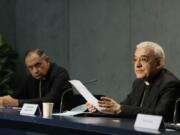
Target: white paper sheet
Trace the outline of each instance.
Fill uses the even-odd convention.
[[[69,111],[66,111],[62,113],[54,113],[51,115],[58,116],[72,116],[84,113],[88,113],[84,111],[88,110],[87,109],[86,105],[84,104],[77,106],[73,108]]]
[[[51,115],[58,116],[72,116],[84,113],[85,112],[72,111],[65,111],[67,112],[59,113],[54,113]]]
[[[82,104],[82,105],[77,106],[71,109],[70,111],[81,112],[85,112],[87,109],[86,104]]]
[[[101,111],[101,107],[98,106],[98,101],[90,92],[79,80],[70,80],[69,82],[73,85],[80,94],[91,104],[99,111]]]

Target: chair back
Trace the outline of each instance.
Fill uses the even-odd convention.
[[[179,97],[176,101],[175,105],[174,116],[173,121],[176,125],[176,123],[180,123],[180,99]]]

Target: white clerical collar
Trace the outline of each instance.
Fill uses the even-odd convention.
[[[47,79],[44,77],[40,78],[39,80],[43,81]]]
[[[144,81],[144,83],[148,86],[151,84],[147,81]]]

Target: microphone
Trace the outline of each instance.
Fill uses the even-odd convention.
[[[173,122],[175,125],[176,123],[180,122],[180,116],[179,116],[180,114],[179,114],[180,113],[180,107],[179,104],[180,104],[180,98],[177,99],[175,103],[175,110],[174,110]],[[179,114],[179,115],[178,115]]]
[[[97,79],[94,79],[87,81],[83,84],[85,85],[89,85],[89,84],[99,81]]]
[[[67,93],[72,91],[73,93],[73,87],[72,87],[70,88],[69,88],[64,91],[63,92],[61,96],[60,107],[60,113],[62,113],[62,110],[64,102],[64,97]],[[99,81],[97,79],[94,79],[87,81],[83,84],[85,85],[89,85],[89,84]]]

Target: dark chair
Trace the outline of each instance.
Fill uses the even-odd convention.
[[[173,121],[175,124],[178,123],[180,123],[180,99],[179,97],[176,101],[175,106],[174,116]]]

